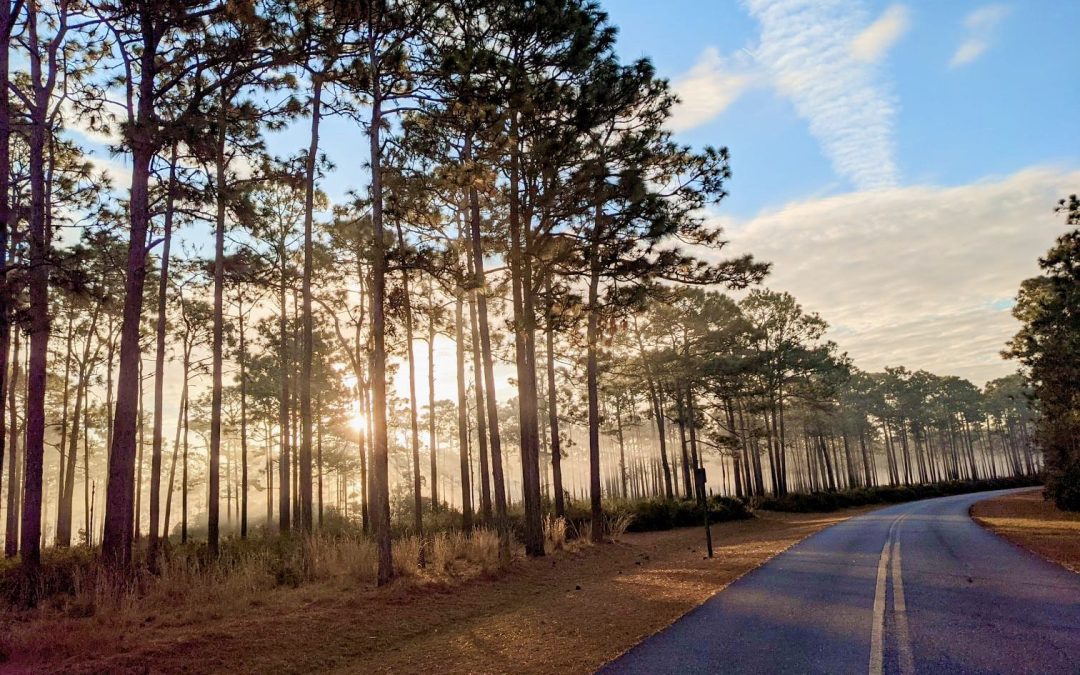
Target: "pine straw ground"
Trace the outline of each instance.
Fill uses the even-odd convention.
[[[1061,565],[1080,574],[1080,513],[1069,513],[1056,508],[1053,503],[1044,499],[1041,490],[1033,490],[976,503],[972,508],[972,514],[978,522],[1003,537],[1024,548]]]
[[[145,607],[135,603],[121,611],[100,611],[90,618],[71,618],[55,610],[7,619],[5,647],[10,660],[0,665],[3,672],[298,672],[456,672],[588,673],[693,608],[740,576],[810,534],[869,508],[826,514],[759,514],[759,518],[713,525],[716,558],[707,560],[700,528],[622,535],[617,543],[572,546],[541,559],[516,559],[510,569],[499,573],[455,574],[438,578],[413,577],[383,589],[339,579],[222,598],[216,601]]]

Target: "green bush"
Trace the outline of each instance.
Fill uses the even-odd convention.
[[[692,500],[673,500],[651,499],[626,504],[627,513],[634,517],[627,530],[635,532],[666,530],[676,527],[694,526],[703,524],[703,513],[699,504]],[[728,497],[714,496],[708,500],[709,521],[713,523],[743,519],[753,517],[745,503],[739,500]]]
[[[1016,477],[973,481],[954,481],[906,486],[883,486],[831,492],[792,493],[779,497],[758,498],[754,503],[755,508],[766,510],[803,513],[814,512],[828,512],[848,507],[879,504],[891,504],[936,497],[990,490],[1032,486],[1040,484],[1038,477]],[[1080,490],[1077,497],[1080,501]]]
[[[1058,508],[1067,511],[1080,511],[1080,461],[1069,464],[1063,471],[1053,474],[1047,482],[1045,497],[1052,500]]]
[[[76,588],[76,580],[81,576],[87,576],[95,567],[95,553],[83,546],[67,548],[50,548],[42,550],[42,560],[36,578],[29,578],[18,563],[18,559],[5,560],[0,566],[0,602],[17,606],[29,604],[38,598],[45,598],[57,595],[74,595]]]

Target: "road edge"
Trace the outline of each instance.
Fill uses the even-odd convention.
[[[968,517],[983,530],[1017,549],[1075,575],[1080,576],[1080,571],[1072,569],[1064,564],[1028,547],[997,531],[984,519],[974,514],[975,507],[981,503],[1011,495],[998,495],[973,502],[967,509]],[[1023,489],[1011,494],[1022,494],[1042,489],[1042,486],[1036,486],[1029,489]]]

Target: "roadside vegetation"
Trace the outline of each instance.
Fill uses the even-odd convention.
[[[900,503],[930,498],[993,490],[1035,486],[1041,484],[1039,477],[1022,477],[979,480],[975,481],[955,481],[905,486],[883,486],[831,492],[803,493],[793,493],[780,497],[767,497],[755,502],[758,508],[773,511],[798,512],[828,512],[851,507]]]
[[[732,521],[713,526],[716,557],[707,559],[700,528],[622,534],[615,543],[597,546],[578,539],[543,559],[529,559],[519,547],[509,567],[487,574],[459,559],[452,575],[419,569],[383,588],[344,576],[324,575],[295,587],[277,584],[262,566],[241,580],[219,585],[213,600],[180,578],[144,597],[129,596],[122,604],[96,608],[67,597],[17,614],[0,614],[0,669],[37,672],[200,672],[214,670],[241,673],[295,671],[588,673],[693,608],[731,582],[810,534],[852,515],[858,510],[831,514],[770,514],[768,518]]]
[[[1060,236],[1055,244],[1039,262],[1042,273],[1022,283],[1013,314],[1024,325],[1010,343],[1006,356],[1017,359],[1025,368],[1038,404],[1038,441],[1046,460],[1047,495],[1061,510],[1080,511],[1080,198],[1072,195],[1060,202],[1057,211],[1063,215],[1070,230]]]

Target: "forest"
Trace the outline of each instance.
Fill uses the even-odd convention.
[[[714,218],[736,164],[725,148],[682,146],[665,126],[678,97],[646,58],[626,63],[616,55],[617,31],[597,5],[585,0],[378,0],[18,0],[0,3],[0,518],[6,554],[32,581],[52,549],[85,548],[115,579],[159,567],[190,545],[212,562],[230,541],[349,529],[375,548],[378,585],[433,557],[435,534],[474,532],[503,556],[549,554],[555,526],[599,544],[637,503],[730,497],[749,503],[769,496],[1037,475],[1043,467],[1030,384],[1019,374],[984,384],[897,365],[876,373],[859,369],[830,336],[827,321],[787,292],[768,289],[769,262],[731,254]],[[348,174],[328,160],[325,144],[346,142],[365,170]],[[108,146],[108,162],[82,143],[87,138]],[[347,198],[331,199],[330,185],[347,185]]]

